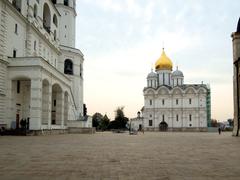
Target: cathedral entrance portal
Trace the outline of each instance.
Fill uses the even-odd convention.
[[[163,120],[159,125],[159,131],[167,131],[168,129],[168,124]]]

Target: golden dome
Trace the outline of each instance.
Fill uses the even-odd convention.
[[[158,59],[155,64],[155,68],[156,72],[158,70],[171,70],[172,72],[172,66],[173,66],[172,62],[166,55],[164,49],[163,49],[162,53],[159,59]]]

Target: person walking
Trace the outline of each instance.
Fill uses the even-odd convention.
[[[218,130],[219,136],[221,133],[221,128],[219,126]]]

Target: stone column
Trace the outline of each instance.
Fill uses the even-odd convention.
[[[48,128],[51,129],[52,121],[52,84],[49,84],[48,99],[48,105],[49,109],[48,110]]]
[[[63,91],[59,91],[58,93],[57,91],[56,106],[57,106],[56,109],[56,123],[57,125],[61,125],[62,128],[64,124],[64,95]]]
[[[31,93],[30,98],[31,96],[30,103],[30,130],[39,130],[41,129],[41,125],[42,107],[42,82],[40,78],[36,78],[38,79],[32,79],[31,82]]]

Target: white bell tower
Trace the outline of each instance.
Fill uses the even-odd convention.
[[[76,12],[75,7],[76,9],[76,1],[74,0],[57,0],[55,5],[59,12],[61,16],[59,25],[60,25],[59,31],[60,37],[59,35],[60,43],[61,45],[70,47],[75,48],[75,19],[77,15]]]

